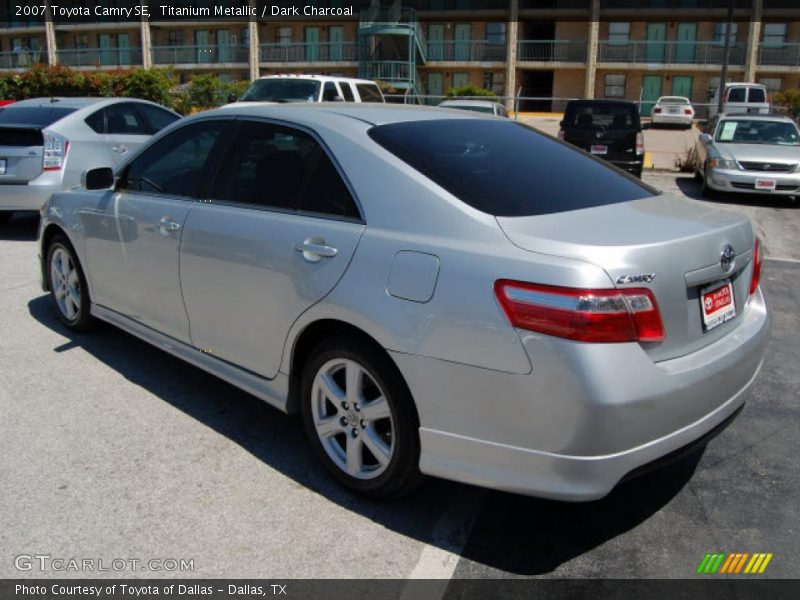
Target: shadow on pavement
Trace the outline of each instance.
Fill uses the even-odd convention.
[[[108,324],[89,334],[76,334],[63,326],[56,316],[48,295],[42,295],[28,302],[29,312],[35,320],[70,340],[53,350],[57,353],[77,345],[134,383],[239,445],[257,458],[297,483],[354,512],[367,517],[393,531],[428,544],[449,549],[454,542],[446,534],[442,539],[434,535],[435,526],[456,497],[478,492],[469,486],[438,480],[430,480],[410,497],[390,502],[370,502],[351,495],[334,483],[312,452],[306,440],[300,418],[284,414],[252,396]],[[682,462],[623,484],[604,500],[587,504],[560,503],[495,492],[487,494],[469,541],[462,556],[500,570],[529,575],[551,572],[562,563],[630,530],[662,508],[689,480],[696,464],[696,460]]]
[[[0,225],[0,240],[15,241],[36,241],[38,234],[39,214],[35,212],[27,212],[23,213],[15,213],[8,222]]]
[[[785,209],[800,208],[800,202],[797,197],[770,195],[759,195],[727,193],[719,193],[712,198],[705,198],[702,193],[702,183],[695,181],[693,176],[676,176],[675,181],[677,186],[686,197],[721,205],[739,205]]]

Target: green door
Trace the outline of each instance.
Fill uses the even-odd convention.
[[[646,62],[655,63],[663,63],[665,55],[666,23],[649,23],[647,26],[647,40],[645,54]]]
[[[692,92],[693,76],[673,76],[672,81],[672,95],[685,97],[691,100],[692,96]]]
[[[196,30],[194,35],[195,39],[196,53],[196,63],[208,63],[212,62],[212,48],[210,44],[210,32],[207,30]]]
[[[646,75],[643,77],[642,102],[640,112],[642,116],[649,116],[655,103],[661,95],[662,85],[662,76],[658,75]]]
[[[697,23],[679,23],[677,27],[675,62],[683,64],[690,64],[695,62],[696,43],[697,31]]]
[[[444,24],[430,24],[428,27],[428,54],[427,58],[430,60],[444,60]]]
[[[99,53],[99,61],[101,65],[109,65],[114,64],[114,53],[112,47],[111,38],[111,34],[99,34],[97,37]]]
[[[464,87],[468,85],[470,80],[469,73],[461,72],[453,73],[453,78],[452,80],[453,84],[452,88],[458,89]]]
[[[472,36],[470,23],[459,23],[455,25],[454,36],[455,43],[454,46],[454,60],[459,61],[467,61],[470,57],[470,41]]]
[[[132,59],[129,34],[125,33],[117,34],[117,41],[118,63],[120,65],[132,65]]]
[[[427,75],[427,83],[428,95],[431,96],[429,103],[436,105],[442,100],[441,96],[443,96],[443,74],[434,72]]]
[[[319,50],[320,32],[319,27],[306,27],[304,31],[305,49],[305,60],[308,62],[319,62]]]
[[[225,63],[233,62],[233,55],[231,43],[231,36],[229,30],[216,30],[217,52],[218,62]]]
[[[342,26],[332,26],[328,28],[329,34],[329,57],[331,61],[343,61],[343,52],[344,32]]]

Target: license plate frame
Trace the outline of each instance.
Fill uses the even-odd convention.
[[[756,190],[765,191],[775,191],[777,183],[775,179],[757,179],[754,186]]]
[[[737,317],[735,297],[732,281],[728,278],[714,283],[705,287],[700,290],[699,298],[702,324],[704,334],[711,331]]]
[[[7,171],[7,159],[5,158],[0,158],[0,175],[5,175]]]
[[[601,144],[592,144],[590,148],[590,153],[594,155],[608,155],[608,146]]]

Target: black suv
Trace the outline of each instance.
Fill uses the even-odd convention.
[[[636,176],[641,178],[644,160],[644,142],[642,132],[647,126],[641,124],[637,106],[632,102],[608,100],[575,100],[568,102],[563,119],[560,124],[559,138],[600,158]]]

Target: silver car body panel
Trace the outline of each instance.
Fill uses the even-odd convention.
[[[104,270],[95,271],[87,255],[98,241],[86,235],[87,215],[107,211],[115,192],[77,192],[53,195],[43,214],[42,230],[55,225],[69,236],[85,269],[96,315],[286,410],[291,410],[287,396],[295,342],[308,327],[322,320],[341,320],[361,330],[386,349],[409,385],[420,416],[421,470],[432,475],[516,492],[570,500],[588,500],[604,496],[627,472],[701,437],[740,407],[758,370],[770,324],[761,290],[748,298],[745,289],[752,271],[753,231],[747,219],[724,210],[666,196],[538,217],[496,219],[461,202],[365,135],[373,124],[415,120],[484,118],[477,114],[395,106],[242,106],[234,114],[280,122],[314,131],[335,158],[359,202],[364,224],[201,202],[189,202],[181,241],[167,251],[179,264],[174,285],[150,285],[149,280],[166,282],[168,272],[148,273],[144,249],[129,255],[125,236]],[[636,343],[586,344],[515,329],[505,317],[492,290],[499,278],[581,288],[612,288],[620,274],[656,273],[649,285],[659,301],[668,336],[662,348]],[[696,288],[725,276],[734,276],[737,318],[701,336]],[[143,309],[121,310],[107,286],[111,280],[126,290],[138,285],[151,292],[153,304],[183,294],[186,313],[174,315],[175,323],[146,322]],[[307,235],[335,241],[342,252],[325,264],[308,264],[293,246]],[[422,285],[409,285],[407,271],[394,287],[390,280],[400,254],[401,266],[419,263]],[[726,243],[735,248],[734,274],[719,272],[719,254]],[[134,282],[107,272],[116,264],[125,273],[127,259]],[[218,118],[218,110],[191,119]],[[144,223],[130,226],[142,236]]]

